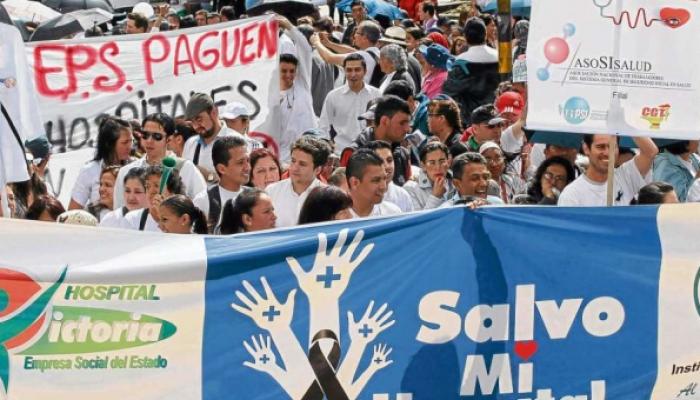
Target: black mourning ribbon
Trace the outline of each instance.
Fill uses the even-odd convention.
[[[338,380],[336,374],[336,370],[340,361],[341,351],[338,339],[336,335],[333,331],[324,329],[315,334],[312,340],[312,345],[309,351],[308,359],[316,377],[316,379],[307,390],[301,400],[321,400],[325,397],[328,400],[350,400]],[[322,339],[332,339],[334,342],[331,351],[327,357],[323,354],[319,341]]]

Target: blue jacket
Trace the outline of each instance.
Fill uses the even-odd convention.
[[[662,181],[672,185],[680,201],[685,202],[688,191],[692,184],[695,178],[681,161],[681,157],[668,152],[664,152],[657,155],[653,164],[653,177],[654,181]],[[690,160],[695,169],[700,170],[700,161],[692,154]]]

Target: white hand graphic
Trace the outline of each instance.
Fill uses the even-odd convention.
[[[392,349],[383,344],[379,344],[374,346],[373,356],[368,367],[354,383],[350,387],[346,392],[350,399],[356,399],[375,373],[393,363],[388,357],[392,351]]]
[[[289,327],[292,319],[294,307],[294,298],[296,293],[296,289],[291,290],[288,295],[286,303],[282,304],[278,301],[267,282],[264,276],[261,280],[265,293],[264,299],[248,281],[243,281],[243,285],[248,293],[249,297],[237,290],[235,294],[244,305],[244,307],[235,303],[230,304],[233,309],[249,317],[261,328],[270,331],[281,328]]]
[[[388,304],[384,304],[371,316],[374,301],[371,301],[362,318],[357,322],[355,322],[353,313],[348,310],[348,324],[349,334],[353,343],[358,342],[367,344],[371,342],[383,331],[392,326],[396,322],[393,320],[389,321],[394,311],[388,311],[385,313]]]
[[[279,368],[276,363],[276,357],[271,347],[271,340],[270,336],[263,337],[263,335],[259,335],[259,340],[254,336],[251,337],[252,346],[246,341],[243,342],[244,347],[253,358],[253,362],[245,361],[243,365],[258,371],[270,373],[275,367]]]
[[[314,264],[310,271],[306,272],[294,257],[287,257],[287,262],[298,281],[300,287],[307,295],[311,299],[319,296],[324,298],[338,300],[347,287],[351,276],[354,271],[364,260],[374,247],[372,243],[366,245],[357,257],[352,258],[364,235],[364,231],[359,231],[343,253],[342,249],[347,239],[348,229],[342,229],[332,250],[327,254],[327,236],[323,233],[318,233],[319,245]]]

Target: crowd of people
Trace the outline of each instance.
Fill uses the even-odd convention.
[[[581,135],[580,141],[550,139],[540,142],[526,129],[527,83],[523,75],[501,82],[495,16],[482,13],[475,4],[460,13],[458,20],[438,15],[435,3],[398,0],[408,18],[394,21],[369,17],[362,0],[353,0],[346,25],[316,14],[292,21],[277,15],[281,34],[279,44],[280,116],[283,132],[270,133],[271,140],[261,142],[250,135],[252,109],[236,101],[217,108],[208,93],[195,93],[188,101],[184,115],[150,114],[141,121],[126,121],[111,115],[100,122],[94,158],[81,169],[66,211],[42,181],[50,149],[46,139],[26,144],[30,158],[31,180],[8,185],[10,217],[172,233],[232,234],[335,220],[389,215],[461,205],[519,205],[606,206],[610,135]],[[673,141],[660,148],[649,138],[634,138],[634,147],[615,147],[613,202],[615,206],[700,201],[698,141]],[[126,34],[200,26],[246,17],[243,10],[225,4],[215,12],[200,10],[184,18],[161,8],[151,20],[134,12],[128,15]],[[529,22],[524,18],[513,21],[512,49],[515,63],[524,63]]]

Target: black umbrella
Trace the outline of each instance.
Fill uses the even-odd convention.
[[[30,38],[30,41],[53,40],[59,39],[91,28],[96,25],[112,20],[112,14],[96,7],[95,9],[74,11],[42,23],[35,31]]]
[[[109,0],[42,0],[42,3],[62,13],[68,13],[73,11],[97,8],[104,10],[111,13],[113,12],[113,8]]]
[[[268,11],[271,11],[284,16],[292,21],[294,21],[300,17],[309,15],[314,13],[315,9],[314,4],[309,1],[301,0],[246,0],[246,15],[253,16],[261,15]]]

